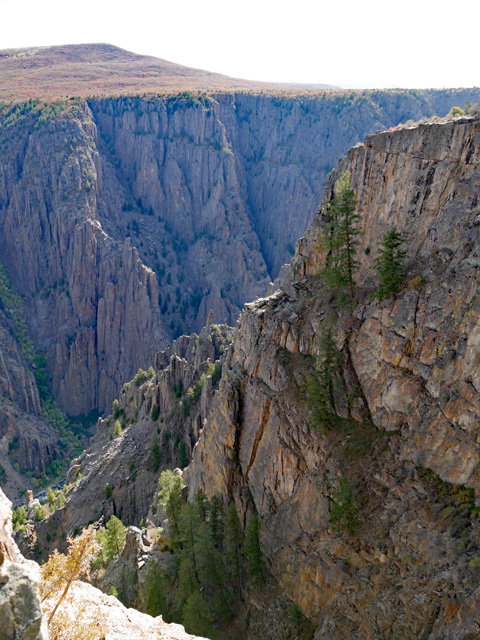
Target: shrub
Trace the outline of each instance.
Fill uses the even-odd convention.
[[[111,488],[109,483],[108,482],[105,484],[104,491],[105,497],[107,500],[111,498],[112,494],[112,488]]]
[[[117,399],[116,398],[113,402],[112,407],[113,418],[116,420],[119,416],[120,414],[120,410],[119,403]]]
[[[153,404],[151,412],[151,417],[152,421],[156,421],[158,419],[159,415],[159,410],[157,405],[155,404]]]
[[[358,500],[357,494],[354,487],[347,478],[343,477],[340,481],[338,489],[334,494],[331,509],[330,522],[334,525],[333,530],[341,534],[346,529],[350,535],[354,535],[356,530],[361,525],[358,516],[358,509],[356,505]]]
[[[133,380],[135,385],[138,387],[139,386],[149,378],[149,373],[140,368],[136,374]]]

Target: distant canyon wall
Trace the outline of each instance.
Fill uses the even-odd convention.
[[[45,354],[53,392],[65,412],[75,416],[95,408],[104,411],[137,369],[153,363],[154,353],[176,336],[203,326],[212,308],[216,322],[234,322],[244,302],[263,294],[269,282],[292,254],[295,243],[314,218],[326,176],[341,154],[371,130],[388,127],[402,120],[445,113],[454,105],[477,99],[475,90],[432,92],[371,92],[292,98],[247,94],[221,94],[215,97],[121,98],[67,101],[65,108],[3,108],[0,150],[0,254],[16,292],[23,297],[30,333],[38,351]]]

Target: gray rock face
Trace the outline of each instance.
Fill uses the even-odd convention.
[[[478,339],[479,304],[478,289],[478,201],[480,122],[477,116],[373,135],[343,158],[327,182],[323,205],[330,200],[335,181],[349,169],[362,218],[362,235],[359,248],[358,303],[354,310],[333,306],[320,274],[326,259],[321,235],[325,224],[320,213],[298,246],[296,255],[271,296],[248,305],[241,316],[218,390],[186,476],[191,495],[200,487],[209,495],[221,495],[227,503],[233,496],[242,519],[254,510],[262,519],[261,540],[268,568],[282,594],[295,602],[315,626],[315,638],[378,637],[473,638],[477,632],[478,586],[475,573],[480,553],[480,529],[474,505],[478,500],[480,459],[479,440]],[[305,401],[304,378],[314,365],[321,325],[329,311],[335,311],[341,373],[335,388],[335,412],[346,421],[326,435],[311,428]],[[408,233],[407,281],[398,297],[378,304],[371,300],[375,285],[371,264],[382,235],[393,226]],[[330,519],[342,477],[356,486],[360,525],[354,535],[336,530]],[[260,599],[251,593],[249,606],[258,612]],[[257,638],[253,621],[244,636]],[[262,618],[267,619],[271,599],[266,598]],[[261,637],[276,638],[274,624]]]
[[[158,488],[158,477],[163,469],[186,466],[191,458],[193,448],[204,425],[214,390],[212,378],[220,377],[221,365],[220,360],[232,338],[230,327],[209,324],[199,335],[183,336],[169,348],[156,354],[156,374],[140,381],[127,383],[119,397],[119,416],[99,419],[96,435],[91,440],[90,447],[73,461],[66,479],[72,486],[66,495],[66,505],[35,525],[39,548],[43,550],[42,560],[55,548],[64,549],[65,543],[64,532],[70,535],[103,517],[106,523],[113,514],[126,525],[138,525],[142,519],[157,520],[155,498]],[[117,418],[122,428],[120,435],[113,435]],[[105,495],[106,482],[110,485],[111,495]],[[152,410],[155,405],[158,411],[156,419]],[[156,447],[156,454],[152,456],[152,447]]]
[[[23,558],[17,548],[12,538],[11,512],[11,504],[0,489],[0,635],[1,640],[48,640],[48,633],[46,629],[46,623],[43,619],[38,586],[38,565]]]
[[[58,445],[58,432],[43,418],[37,386],[33,373],[25,359],[12,333],[12,325],[3,310],[0,310],[0,484],[11,496],[16,496],[19,489],[23,488],[25,483],[22,473],[31,472],[39,477],[53,461],[61,456],[61,451]]]
[[[157,349],[186,329],[201,329],[211,309],[215,309],[215,322],[232,322],[244,302],[261,294],[291,252],[296,239],[310,225],[326,176],[342,152],[374,128],[396,124],[398,120],[443,111],[472,97],[472,91],[456,92],[419,92],[324,95],[307,98],[278,98],[239,94],[208,99],[182,98],[144,100],[128,98],[73,103],[65,110],[38,112],[33,108],[4,116],[0,160],[0,254],[17,292],[24,297],[31,335],[38,350],[46,354],[53,392],[64,410],[73,415],[108,407],[124,381],[131,378],[138,367],[148,368]]]

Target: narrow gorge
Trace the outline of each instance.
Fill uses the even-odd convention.
[[[480,455],[478,442],[479,402],[478,328],[480,315],[478,291],[480,121],[477,116],[421,125],[372,135],[349,151],[326,182],[321,209],[297,247],[296,255],[266,296],[246,305],[232,338],[213,324],[198,338],[181,342],[157,359],[155,376],[126,387],[119,403],[125,419],[124,432],[112,441],[113,417],[99,424],[99,435],[71,469],[66,504],[37,527],[46,550],[49,527],[59,531],[77,530],[101,514],[117,514],[128,524],[138,523],[140,518],[159,524],[164,516],[155,513],[153,472],[135,462],[132,478],[132,455],[151,458],[150,440],[169,431],[194,457],[182,476],[192,501],[201,488],[209,499],[216,495],[225,507],[233,502],[243,528],[253,516],[261,522],[259,537],[265,567],[263,585],[246,584],[233,621],[221,627],[221,638],[412,638],[466,640],[478,634],[480,531],[477,502]],[[325,208],[332,198],[334,183],[349,170],[362,221],[355,306],[340,304],[322,277],[325,261]],[[313,429],[304,386],[317,361],[322,324],[334,314],[339,368],[334,385],[334,405],[338,425],[327,432]],[[379,303],[374,300],[375,284],[372,262],[383,234],[394,225],[407,236],[406,280],[399,295]],[[131,575],[136,587],[122,593],[136,607],[144,608],[149,563],[166,561],[171,553],[161,540],[146,545],[148,528],[131,541],[111,576]],[[353,488],[357,513],[353,530],[332,525],[332,514],[344,483]],[[221,379],[205,377],[201,392],[179,422],[178,415],[206,362],[223,361]],[[158,471],[181,462],[169,445],[163,447]],[[105,465],[112,465],[112,493],[103,495]],[[160,411],[152,416],[153,403]]]
[[[476,99],[479,91],[450,91],[325,92],[295,97],[254,93],[182,94],[174,96],[108,97],[0,105],[0,483],[11,500],[23,503],[26,489],[47,484],[72,460],[63,488],[37,499],[28,491],[25,506],[14,512],[17,542],[24,556],[45,562],[54,549],[65,552],[68,537],[119,518],[127,527],[123,549],[96,564],[90,580],[108,596],[85,591],[84,602],[100,598],[107,611],[115,599],[146,614],[138,623],[161,634],[159,614],[213,640],[384,638],[467,640],[479,634],[480,525],[478,501],[480,471],[479,250],[480,119],[478,113],[440,118],[453,106]],[[330,214],[337,180],[349,174],[361,223],[353,300],[348,301],[325,282]],[[405,279],[398,294],[378,301],[374,265],[383,236],[394,227],[406,238]],[[332,326],[332,426],[316,430],[306,395],[322,359],[321,334]],[[1,494],[0,571],[31,575],[36,590],[36,566],[24,562],[10,540],[10,508]],[[201,587],[201,553],[223,566],[219,601],[208,582]],[[178,527],[158,484],[168,476],[184,509]],[[228,518],[237,536],[237,566],[229,557]],[[198,525],[188,548],[184,528],[191,522]],[[199,606],[197,628],[186,602]],[[40,639],[45,631],[37,615],[32,622]],[[172,625],[172,638],[186,636]]]

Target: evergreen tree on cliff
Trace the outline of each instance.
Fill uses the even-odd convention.
[[[328,285],[332,288],[342,288],[348,286],[350,295],[350,300],[353,301],[354,274],[359,269],[359,263],[356,257],[356,251],[358,244],[358,237],[360,233],[360,216],[356,211],[357,203],[354,192],[350,186],[351,173],[347,170],[335,184],[334,197],[327,209],[328,222],[326,232],[326,246],[328,253],[326,264],[325,273]]]
[[[381,243],[378,243],[379,249],[378,256],[375,258],[374,263],[378,281],[378,288],[376,294],[376,298],[381,301],[391,296],[395,297],[405,279],[404,267],[403,265],[406,253],[401,247],[405,240],[394,226],[390,231],[385,234]]]

